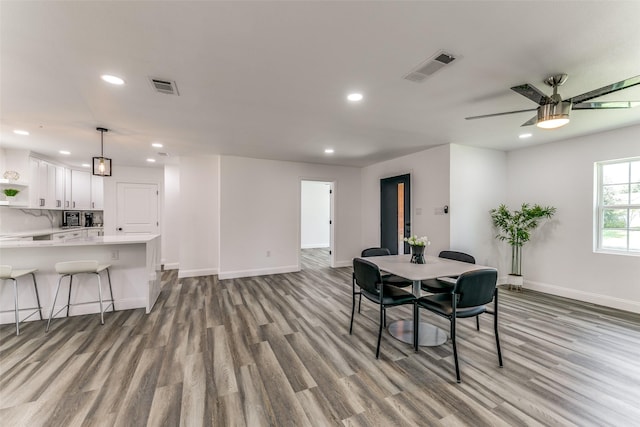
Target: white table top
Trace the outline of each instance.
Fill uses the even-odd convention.
[[[426,264],[416,264],[410,263],[411,255],[396,255],[369,257],[363,258],[375,264],[382,270],[395,275],[414,281],[418,281],[430,279],[438,277],[458,275],[470,271],[482,269],[493,268],[481,265],[468,263],[431,256],[425,256]]]

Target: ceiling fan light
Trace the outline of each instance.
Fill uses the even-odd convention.
[[[571,110],[571,102],[564,101],[556,104],[547,104],[543,105],[538,108],[538,118],[536,124],[537,127],[545,129],[555,129],[563,126],[569,123],[569,114]]]

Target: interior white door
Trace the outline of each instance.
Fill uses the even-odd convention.
[[[116,191],[117,207],[116,205],[117,234],[158,234],[159,230],[158,215],[158,190],[157,185],[153,184],[127,183],[117,183]]]

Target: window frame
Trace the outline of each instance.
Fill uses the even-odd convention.
[[[640,157],[632,157],[628,158],[595,162],[595,180],[595,184],[594,235],[594,252],[601,253],[625,255],[636,256],[640,256],[640,249],[629,249],[630,241],[630,231],[632,230],[629,215],[629,209],[640,209],[640,203],[636,203],[632,204],[630,198],[626,204],[614,205],[604,205],[603,197],[603,190],[605,185],[603,182],[603,166],[607,165],[627,163],[630,164],[633,162],[640,161]],[[627,235],[626,248],[606,248],[602,246],[603,242],[604,220],[604,209],[614,209],[616,208],[627,210],[627,216],[626,229]],[[629,173],[626,184],[631,186],[631,169],[629,166]]]

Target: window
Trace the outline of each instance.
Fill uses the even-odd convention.
[[[610,252],[611,251],[640,255],[640,157],[629,159],[596,163],[597,181],[597,250]]]

